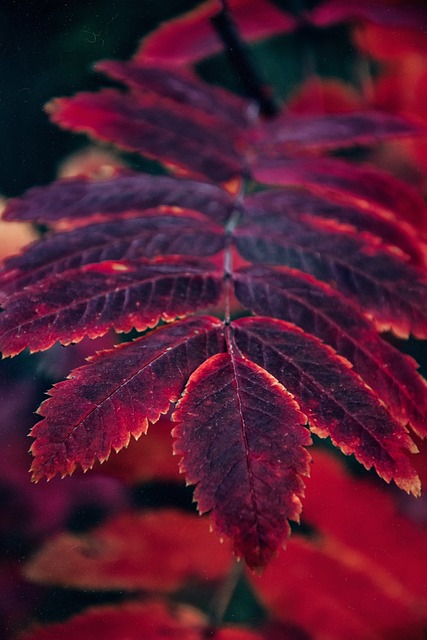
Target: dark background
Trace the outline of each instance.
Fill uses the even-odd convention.
[[[100,85],[100,77],[90,71],[94,61],[110,57],[127,58],[133,53],[141,36],[152,30],[159,22],[198,4],[187,0],[175,0],[168,2],[156,0],[104,0],[81,2],[63,2],[59,0],[5,0],[0,5],[0,65],[1,73],[0,118],[1,141],[0,148],[0,193],[9,196],[16,195],[32,185],[46,183],[54,178],[57,161],[84,143],[83,137],[63,132],[50,124],[42,106],[53,97],[72,94],[79,90],[93,89]]]

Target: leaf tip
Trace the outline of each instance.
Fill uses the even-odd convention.
[[[408,485],[408,488],[404,487],[403,488],[410,494],[417,498],[421,497],[422,491],[422,487],[420,479],[417,475],[414,480]]]

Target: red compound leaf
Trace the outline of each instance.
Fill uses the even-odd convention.
[[[378,474],[388,482],[393,479],[401,488],[416,495],[420,493],[420,480],[409,462],[406,452],[417,450],[404,428],[395,421],[373,393],[352,370],[349,362],[335,354],[333,350],[294,325],[265,317],[239,319],[233,323],[236,346],[244,356],[269,372],[293,395],[308,418],[311,430],[321,437],[327,437],[347,455],[353,454],[368,469],[374,466]]]
[[[172,433],[176,437],[175,452],[183,455],[181,466],[189,483],[197,484],[195,495],[200,513],[210,511],[217,530],[232,538],[236,554],[243,557],[251,568],[264,567],[290,532],[287,519],[299,520],[304,486],[301,476],[309,474],[309,457],[303,446],[311,443],[304,425],[306,418],[299,411],[292,397],[272,376],[249,360],[240,356],[229,343],[229,352],[212,357],[191,376],[184,395],[173,415],[173,420],[179,423]]]
[[[282,115],[267,123],[257,120],[255,105],[242,99],[236,101],[232,95],[208,85],[195,77],[178,72],[175,85],[175,72],[165,69],[142,68],[124,63],[102,62],[101,68],[131,87],[128,93],[110,89],[95,93],[78,94],[74,97],[57,99],[48,106],[53,121],[66,128],[86,133],[158,160],[167,167],[197,178],[204,177],[214,182],[223,183],[253,174],[257,180],[269,183],[285,180],[287,158],[283,154],[330,150],[363,144],[367,145],[392,136],[418,136],[425,132],[419,126],[398,116],[377,112],[346,114],[298,116]],[[341,172],[350,171],[347,164],[341,161]],[[397,189],[392,178],[388,181]]]
[[[63,475],[72,473],[78,463],[84,470],[91,468],[96,459],[102,461],[107,459],[112,449],[119,450],[128,444],[131,436],[137,438],[148,429],[148,421],[156,422],[161,414],[168,411],[170,403],[178,399],[190,374],[203,362],[212,355],[222,350],[221,322],[213,318],[202,317],[188,319],[160,329],[130,343],[126,343],[115,349],[100,353],[91,359],[90,363],[74,371],[69,379],[54,386],[50,393],[52,397],[45,401],[38,411],[45,418],[34,426],[32,434],[36,439],[31,448],[34,458],[32,469],[35,481],[44,476],[49,479],[58,473]]]
[[[10,203],[5,218],[53,224],[58,229],[5,263],[0,274],[0,294],[4,309],[0,317],[0,345],[4,355],[13,355],[28,347],[33,351],[104,334],[109,330],[144,329],[213,307],[225,320],[193,316],[95,358],[55,388],[41,410],[44,419],[33,429],[34,478],[71,473],[77,465],[85,469],[125,446],[179,401],[175,414],[177,444],[189,482],[195,483],[200,511],[211,511],[218,531],[231,536],[235,550],[252,567],[263,567],[289,533],[288,520],[299,518],[303,493],[302,477],[308,473],[306,415],[311,430],[333,443],[408,492],[419,495],[419,480],[406,455],[417,450],[405,429],[410,426],[420,437],[426,434],[426,386],[417,373],[415,364],[381,339],[376,332],[390,329],[400,337],[427,337],[426,205],[415,189],[376,169],[321,155],[334,150],[423,133],[417,125],[398,117],[369,111],[321,116],[279,116],[269,121],[258,116],[256,104],[201,81],[188,70],[166,68],[184,44],[183,60],[190,62],[216,50],[218,39],[206,17],[220,10],[220,2],[210,2],[148,38],[132,63],[104,62],[97,67],[125,87],[56,100],[49,108],[55,122],[158,160],[170,171],[215,183],[122,171],[112,178],[95,181],[74,178],[33,190]],[[251,11],[253,0],[229,0],[230,11],[248,39],[274,35],[321,18],[315,12],[290,18],[275,3],[261,2],[262,11]],[[230,322],[230,311],[242,313],[234,294],[245,308],[258,316]],[[363,16],[364,2],[351,13]],[[278,187],[263,191],[256,182]]]
[[[86,534],[78,535],[63,533],[47,543],[30,561],[25,568],[25,576],[32,581],[70,588],[106,590],[116,589],[125,590],[147,590],[157,592],[168,592],[176,590],[191,582],[208,582],[224,578],[229,570],[233,558],[230,548],[220,543],[217,537],[211,533],[209,519],[171,509],[140,513],[132,512],[122,514]],[[64,562],[58,563],[58,557],[63,558]]]

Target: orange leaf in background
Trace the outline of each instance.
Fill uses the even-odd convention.
[[[3,212],[6,206],[6,200],[0,197],[0,260],[15,254],[23,247],[38,238],[38,235],[33,226],[27,223],[23,224],[18,222],[14,223],[4,222],[2,219]]]
[[[232,558],[229,546],[221,544],[216,536],[210,533],[209,519],[171,509],[144,513],[124,513],[84,535],[62,534],[55,538],[39,551],[26,567],[26,576],[33,581],[70,587],[106,590],[115,589],[142,589],[158,591],[174,591],[188,581],[209,581],[219,579],[227,573]]]
[[[66,157],[61,163],[58,170],[58,178],[70,178],[80,176],[85,176],[94,180],[111,178],[125,168],[125,165],[118,155],[102,147],[88,146]]]

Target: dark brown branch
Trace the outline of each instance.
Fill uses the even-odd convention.
[[[266,84],[257,70],[250,51],[246,44],[242,39],[238,29],[230,13],[227,1],[222,0],[222,10],[211,19],[214,26],[225,47],[225,51],[229,59],[230,63],[234,68],[245,89],[248,96],[254,99],[258,103],[261,114],[271,118],[278,113],[279,108],[273,96],[271,88]]]

